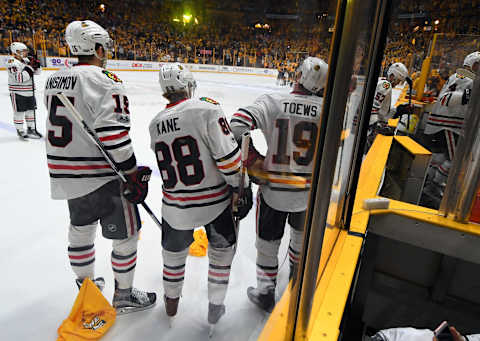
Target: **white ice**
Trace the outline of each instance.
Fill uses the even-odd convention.
[[[56,340],[57,329],[69,313],[78,292],[67,256],[67,230],[69,219],[66,201],[51,201],[44,140],[20,141],[15,134],[12,111],[7,85],[7,73],[0,70],[0,106],[3,112],[0,116],[0,155],[3,159],[0,169],[1,234],[0,269],[2,276],[0,291],[0,340]],[[189,257],[187,261],[185,283],[177,317],[172,328],[169,326],[163,303],[161,240],[160,231],[145,212],[141,212],[143,223],[139,245],[135,282],[135,286],[157,292],[157,305],[153,309],[119,317],[103,339],[119,341],[126,340],[208,340],[207,305],[207,280],[208,258]],[[238,250],[234,260],[226,302],[227,312],[218,325],[212,340],[229,340],[233,341],[256,340],[267,317],[248,301],[246,294],[247,287],[255,284],[255,205],[248,217],[241,221]],[[132,139],[139,164],[148,164],[155,172],[150,184],[150,191],[147,202],[159,217],[161,209],[161,182],[153,153],[149,148],[148,124],[153,116],[164,107],[166,102],[161,96],[156,72],[116,72],[126,85],[132,114]],[[228,118],[240,106],[250,103],[260,94],[271,91],[288,91],[275,85],[275,79],[269,77],[195,73],[198,85],[196,96],[207,96],[219,101]],[[106,278],[105,297],[110,301],[113,294],[113,277],[110,262],[111,242],[101,237],[99,227],[96,245],[96,275]],[[43,102],[43,84],[50,71],[44,71],[37,79],[37,129],[45,135],[46,112]],[[286,260],[288,228],[279,254],[279,264],[284,264],[280,270],[277,296],[285,289],[288,279],[288,264]],[[257,146],[264,151],[265,145],[260,132],[253,136]]]

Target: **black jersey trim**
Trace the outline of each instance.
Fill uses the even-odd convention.
[[[118,168],[121,170],[126,171],[131,169],[135,167],[137,163],[136,159],[135,154],[132,154],[132,156],[126,160],[117,164]]]
[[[246,109],[242,108],[239,108],[238,111],[240,111],[250,116],[252,120],[253,124],[254,127],[258,127],[257,124],[255,117]]]
[[[239,123],[245,126],[250,128],[250,125],[243,121],[238,119],[232,118],[230,122],[233,123],[233,122],[235,123]]]
[[[199,204],[181,205],[170,203],[165,201],[165,199],[162,199],[162,201],[165,205],[170,206],[172,206],[180,209],[184,209],[200,207],[205,207],[214,205],[225,201],[230,200],[230,195],[227,195],[227,196],[221,199],[214,201],[206,203]]]
[[[190,190],[180,190],[172,191],[165,189],[163,189],[163,191],[169,194],[191,193],[196,193],[201,192],[214,190],[222,187],[226,185],[226,182],[221,183],[221,184],[213,186],[200,189]]]
[[[62,156],[48,155],[47,153],[47,159],[51,160],[68,161],[105,161],[107,160],[103,157],[68,157]]]
[[[106,177],[113,177],[117,176],[117,174],[113,172],[109,172],[109,173],[89,174],[58,174],[50,173],[50,177],[53,178],[87,178]]]
[[[240,168],[237,168],[236,170],[229,172],[221,172],[226,176],[228,176],[236,174],[240,172]]]
[[[108,150],[117,149],[127,145],[131,143],[131,140],[129,139],[125,141],[118,144],[106,146],[105,145],[105,149]]]
[[[130,131],[130,127],[122,126],[106,126],[108,127],[104,127],[96,128],[95,131],[97,132],[114,131],[121,130],[125,130]]]
[[[237,146],[231,153],[230,153],[225,156],[215,160],[217,163],[220,162],[226,161],[232,158],[240,149],[238,145]]]

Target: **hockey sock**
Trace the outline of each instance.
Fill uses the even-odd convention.
[[[25,112],[25,117],[26,123],[28,128],[34,129],[35,127],[35,118],[33,110],[30,110]]]
[[[135,235],[128,238],[120,240],[113,240],[113,249],[111,255],[112,268],[118,289],[125,289],[132,288],[137,258],[137,253],[138,235]]]
[[[68,240],[69,240],[68,253],[69,258],[72,269],[78,278],[82,279],[87,277],[93,279],[94,275],[94,268],[95,256],[94,241],[97,224],[90,224],[92,225],[78,226],[70,225],[69,229]]]
[[[291,228],[290,231],[290,239],[289,248],[288,250],[290,267],[291,271],[295,271],[298,265],[300,253],[303,241],[303,231],[300,231],[293,228]]]
[[[14,124],[16,129],[22,131],[24,130],[24,116],[25,112],[14,112]]]
[[[208,294],[209,302],[216,305],[223,304],[226,294],[229,281],[231,266],[235,252],[233,246],[226,248],[217,248],[209,247],[208,250],[209,263],[208,280]]]
[[[163,272],[163,282],[165,295],[169,298],[176,298],[181,296],[184,281],[185,267],[186,260],[188,253],[188,247],[187,249],[177,252],[171,252],[164,249],[162,251],[164,265]]]
[[[278,270],[278,252],[281,240],[266,241],[262,239],[257,236],[256,242],[257,254],[256,266],[257,268],[257,286],[258,290],[262,293],[266,293],[270,289],[276,287],[277,276]]]

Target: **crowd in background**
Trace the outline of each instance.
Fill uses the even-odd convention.
[[[11,40],[24,42],[36,50],[46,50],[47,56],[68,56],[69,52],[64,39],[64,29],[68,22],[85,18],[85,13],[89,13],[88,18],[97,22],[108,30],[115,42],[114,58],[119,59],[189,62],[275,68],[281,66],[295,65],[307,54],[327,59],[333,21],[316,22],[312,25],[302,25],[294,20],[271,20],[269,26],[257,28],[242,17],[241,12],[232,11],[218,15],[204,14],[196,24],[194,16],[185,24],[180,16],[178,23],[171,20],[178,2],[166,1],[151,2],[127,0],[121,2],[105,0],[103,11],[96,1],[74,2],[62,0],[39,1],[31,0],[0,0],[0,53],[6,53]],[[433,33],[444,32],[459,34],[479,34],[478,19],[480,0],[462,0],[458,2],[448,2],[437,0],[422,3],[412,0],[403,0],[399,5],[391,22],[384,62],[386,67],[391,63],[399,61],[414,69],[419,69],[428,49]]]

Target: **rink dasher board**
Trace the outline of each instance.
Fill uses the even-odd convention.
[[[192,72],[202,72],[226,74],[249,75],[271,77],[277,77],[278,73],[276,69],[259,68],[251,67],[232,66],[205,64],[196,64],[188,63],[184,65]],[[151,71],[158,72],[163,64],[168,64],[163,62],[127,60],[108,60],[106,69],[113,71]],[[78,60],[77,58],[61,57],[46,57],[46,66],[41,69],[46,70],[56,70],[76,64]],[[6,70],[6,62],[9,57],[8,55],[0,55],[0,70]]]

